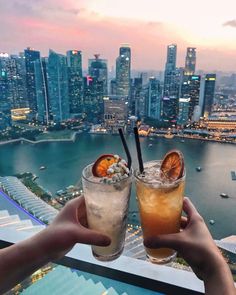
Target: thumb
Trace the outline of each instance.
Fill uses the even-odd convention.
[[[77,242],[79,243],[92,245],[101,246],[106,246],[110,245],[111,241],[111,240],[109,237],[94,230],[92,230],[85,228],[81,228],[77,235]]]
[[[153,237],[149,237],[144,239],[144,245],[149,248],[160,248],[164,247],[171,248],[177,250],[178,250],[179,247],[181,242],[181,238],[180,233],[176,233],[174,234],[166,234],[160,235]]]

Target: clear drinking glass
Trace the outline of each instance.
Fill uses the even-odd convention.
[[[132,181],[132,173],[126,178],[114,183],[106,183],[100,182],[101,178],[93,177],[92,170],[93,163],[85,167],[82,173],[82,181],[85,200],[86,205],[88,225],[90,229],[96,230],[110,237],[111,239],[111,243],[108,247],[92,246],[92,252],[95,258],[102,261],[110,261],[119,257],[123,251],[126,231],[128,210]]]
[[[160,171],[161,161],[152,161],[144,164],[144,174],[141,175],[137,169],[135,172],[135,179],[137,195],[142,229],[144,238],[151,237],[163,234],[168,234],[180,232],[180,224],[183,202],[185,183],[185,171],[183,177],[175,181],[168,181],[164,182],[160,177],[161,173]],[[166,263],[171,261],[176,256],[176,252],[172,249],[165,248],[151,249],[146,247],[146,254],[149,260],[154,263]]]

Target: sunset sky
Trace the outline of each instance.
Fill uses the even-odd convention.
[[[178,47],[177,65],[183,67],[186,47],[197,47],[197,69],[209,71],[213,70],[236,71],[236,0],[200,0],[196,1],[182,0],[71,0],[0,0],[0,17],[1,22],[0,29],[0,52],[17,53],[29,46],[41,51],[43,56],[47,56],[49,47],[60,53],[64,53],[70,49],[77,49],[82,51],[83,57],[83,66],[87,67],[87,59],[92,58],[94,53],[100,53],[102,58],[108,59],[109,67],[114,66],[119,47],[123,43],[130,44],[132,51],[132,68],[139,70],[160,70],[164,69],[166,54],[166,45],[176,43]]]

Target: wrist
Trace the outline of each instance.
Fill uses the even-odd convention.
[[[52,244],[51,246],[49,242],[50,240],[50,235],[47,228],[46,228],[35,235],[30,238],[30,243],[37,254],[38,257],[41,257],[42,262],[47,263],[52,260],[53,253]]]

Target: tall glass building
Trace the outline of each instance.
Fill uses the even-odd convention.
[[[206,74],[204,84],[203,104],[203,116],[207,118],[210,115],[212,107],[214,100],[215,92],[216,74]]]
[[[68,82],[67,61],[66,56],[57,53],[50,49],[48,60],[48,80],[49,98],[50,110],[52,119],[55,123],[59,123],[69,118],[69,105]]]
[[[189,75],[183,77],[183,81],[181,89],[181,98],[188,99],[189,99],[189,119],[191,119],[193,115],[195,105],[199,105],[200,90],[201,76],[199,75]]]
[[[131,89],[131,93],[129,101],[129,111],[131,115],[138,116],[139,118],[140,114],[140,101],[142,90],[142,77],[138,77],[140,78],[135,78],[132,80]]]
[[[67,53],[68,76],[68,89],[69,93],[70,113],[73,114],[81,114],[83,110],[83,85],[82,64],[82,55],[81,51],[75,50],[68,50]]]
[[[188,47],[187,50],[185,62],[185,75],[194,75],[195,71],[196,63],[196,48],[190,47]]]
[[[37,111],[37,120],[42,123],[49,124],[49,98],[48,91],[47,70],[47,58],[42,58],[42,59],[35,62],[35,81],[36,91]]]
[[[147,117],[154,119],[160,120],[161,114],[161,92],[160,81],[153,77],[152,77],[150,78],[149,79],[148,95],[147,104]]]
[[[0,54],[0,130],[2,130],[6,128],[11,125],[11,118],[10,114],[11,104],[9,97],[9,85],[8,81],[6,65],[9,58],[7,54]]]
[[[127,45],[123,45],[125,46],[120,47],[118,59],[117,57],[116,62],[116,79],[117,95],[120,96],[126,97],[128,98],[130,94],[130,83],[131,73],[130,75],[131,69],[131,48]]]
[[[33,117],[35,117],[37,112],[37,102],[36,95],[35,76],[35,70],[34,66],[36,61],[40,61],[40,52],[28,47],[28,48],[24,50],[25,61],[26,73],[26,83],[27,95],[28,105],[31,110],[31,113]]]
[[[167,46],[167,59],[165,68],[164,79],[164,86],[162,106],[162,119],[167,122],[174,123],[176,123],[177,119],[178,107],[178,103],[180,83],[180,79],[181,73],[176,67],[176,66],[177,44],[172,44]]]

